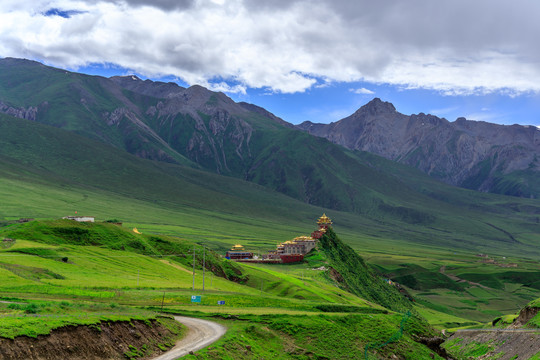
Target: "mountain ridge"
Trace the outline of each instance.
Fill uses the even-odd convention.
[[[295,127],[257,105],[235,102],[224,94],[214,92],[197,85],[185,88],[176,84],[143,80],[133,75],[107,78],[74,73],[49,67],[33,61],[17,59],[0,59],[0,112],[65,129],[119,148],[142,158],[175,163],[255,182],[309,203],[347,210],[359,207],[353,203],[359,188],[351,184],[355,178],[350,168],[358,166],[358,159],[352,160],[355,156],[329,146],[315,137],[301,135],[306,132],[355,151],[366,151],[417,168],[442,181],[471,189],[525,197],[537,198],[540,193],[536,155],[539,142],[536,129],[517,126],[510,127],[516,140],[523,141],[516,146],[506,136],[495,136],[499,128],[492,132],[501,145],[493,146],[487,140],[478,141],[474,134],[492,129],[488,123],[475,123],[460,119],[454,123],[431,115],[420,114],[408,116],[399,113],[392,104],[376,99],[341,121],[326,125],[305,123]],[[531,136],[535,151],[530,151]],[[336,169],[331,163],[341,164]]]
[[[352,150],[366,151],[416,168],[438,179],[450,184],[475,190],[525,197],[539,198],[540,194],[540,184],[535,179],[540,171],[540,164],[537,159],[540,154],[540,130],[534,126],[503,125],[467,120],[461,117],[454,122],[428,114],[421,113],[408,116],[398,112],[392,104],[375,98],[351,115],[341,120],[328,124],[301,123],[296,127],[315,136],[322,137]]]

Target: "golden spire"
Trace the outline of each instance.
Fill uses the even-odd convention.
[[[330,225],[332,224],[332,220],[325,215],[327,214],[324,214],[318,219],[317,224],[321,225],[324,224]]]

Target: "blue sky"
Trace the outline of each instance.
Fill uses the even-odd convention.
[[[386,0],[382,2],[337,0],[106,0],[5,0],[0,3],[0,56],[33,59],[49,65],[76,71],[105,76],[135,74],[144,79],[173,81],[183,86],[197,84],[226,93],[235,100],[254,103],[293,123],[336,121],[351,114],[374,97],[393,103],[398,111],[405,114],[430,113],[453,121],[458,117],[504,124],[527,124],[540,126],[540,49],[537,45],[537,36],[540,32],[540,3],[526,0],[477,0],[473,2],[462,0]]]
[[[498,93],[483,95],[444,95],[437,91],[431,90],[414,89],[404,90],[392,85],[384,84],[378,85],[362,82],[353,83],[337,83],[324,88],[309,89],[306,93],[265,95],[264,91],[249,89],[246,95],[235,94],[231,97],[237,101],[251,102],[263,107],[288,121],[296,124],[306,120],[314,122],[328,123],[339,120],[354,113],[358,108],[376,97],[393,104],[397,111],[408,115],[421,113],[432,114],[453,121],[459,117],[465,117],[471,120],[477,120],[509,125],[513,124],[532,125],[540,126],[540,96],[536,94],[528,94],[512,97]],[[353,89],[369,89],[373,94],[353,93]]]

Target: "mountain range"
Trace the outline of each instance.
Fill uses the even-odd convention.
[[[439,246],[482,248],[495,244],[504,251],[537,253],[531,246],[538,232],[540,208],[536,200],[480,193],[451,186],[429,177],[416,169],[368,152],[349,149],[295,127],[256,105],[235,102],[223,94],[210,91],[200,86],[184,88],[172,83],[155,82],[131,76],[106,78],[75,73],[26,60],[9,58],[0,60],[0,166],[0,179],[6,179],[6,194],[13,192],[13,179],[18,179],[17,185],[38,183],[54,190],[46,192],[51,194],[72,189],[96,189],[143,202],[150,206],[157,205],[193,214],[196,208],[201,223],[209,222],[206,211],[247,216],[274,230],[263,233],[270,239],[277,224],[306,222],[321,211],[339,211],[343,231],[351,235],[353,242],[388,238]],[[32,210],[30,215],[17,207],[17,198],[7,194],[4,203],[13,202],[5,216],[46,216],[47,212]],[[360,109],[359,113],[387,114],[394,106],[376,99]],[[33,196],[29,204],[25,209],[41,206]],[[48,208],[55,198],[50,196],[42,208]],[[235,227],[227,222],[225,234]],[[507,180],[523,169],[505,175]],[[111,210],[107,216],[122,216]],[[20,187],[21,196],[30,196]],[[534,175],[536,168],[524,170]],[[102,206],[91,211],[105,211]]]
[[[392,104],[375,98],[350,116],[331,124],[315,124],[308,121],[296,126],[253,104],[236,103],[224,94],[210,91],[198,85],[184,88],[176,84],[142,80],[135,76],[118,76],[107,78],[79,74],[53,68],[28,60],[8,58],[0,60],[0,112],[14,116],[66,129],[122,149],[143,158],[187,165],[256,182],[307,202],[326,206],[350,209],[352,204],[341,204],[327,192],[321,193],[321,184],[328,176],[329,154],[319,154],[320,160],[316,161],[307,153],[290,159],[279,148],[293,145],[299,148],[326,148],[326,143],[298,134],[296,128],[354,151],[369,152],[418,169],[448,184],[481,191],[524,197],[536,198],[540,196],[539,170],[540,130],[533,126],[505,126],[460,118],[453,122],[423,113],[408,116],[398,112]],[[347,195],[341,193],[341,203]],[[322,203],[322,198],[333,198]]]
[[[540,169],[540,129],[534,126],[525,126],[515,125],[507,126],[478,121],[472,121],[460,118],[453,122],[431,115],[422,113],[408,116],[397,112],[392,104],[376,98],[350,116],[331,124],[317,124],[307,121],[300,124],[298,128],[353,150],[366,151],[416,168],[438,179],[450,184],[476,190],[525,197],[537,198],[540,193],[539,181]]]

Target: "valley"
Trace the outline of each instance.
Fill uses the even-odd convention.
[[[411,167],[356,149],[347,149],[299,130],[255,105],[235,103],[224,95],[197,86],[186,89],[175,85],[125,77],[108,79],[72,73],[17,59],[2,59],[0,75],[0,209],[0,240],[0,260],[0,348],[5,359],[27,357],[27,353],[16,353],[12,338],[41,344],[65,331],[85,331],[94,335],[128,332],[131,323],[138,333],[158,329],[161,334],[145,339],[135,335],[104,356],[134,359],[155,357],[170,348],[186,331],[174,322],[172,315],[200,317],[220,323],[230,330],[216,343],[186,358],[383,359],[417,359],[446,358],[442,349],[425,345],[435,339],[463,327],[491,328],[493,320],[508,327],[524,306],[536,307],[540,295],[539,202],[534,198],[480,192],[444,184]],[[255,253],[266,253],[279,243],[312,233],[322,212],[333,218],[333,229],[300,264],[239,264],[222,257],[236,243]],[[479,349],[460,351],[457,341],[445,348],[458,358]],[[81,223],[61,218],[76,215],[96,217],[96,223]],[[539,327],[535,316],[527,321],[528,327]],[[200,304],[191,302],[192,295],[201,296]]]

